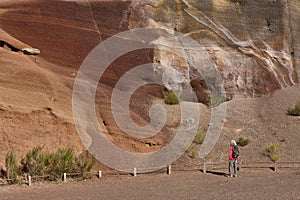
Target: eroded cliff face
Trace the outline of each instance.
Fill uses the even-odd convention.
[[[1,15],[0,26],[12,36],[23,42],[41,50],[41,56],[45,59],[61,66],[77,69],[90,51],[102,41],[113,35],[125,30],[128,30],[127,13],[130,1],[91,1],[79,0],[65,1],[55,0],[51,1],[45,0],[40,0],[36,1],[30,0],[13,1],[9,0],[0,2],[0,13]]]
[[[200,1],[192,0],[100,1],[86,1],[76,0],[72,1],[12,1],[2,1],[0,27],[17,39],[41,50],[41,56],[51,62],[68,67],[75,73],[81,63],[91,50],[102,41],[113,35],[129,29],[145,27],[153,27],[165,29],[169,32],[176,31],[197,41],[202,48],[189,54],[188,58],[181,58],[172,52],[172,45],[166,41],[161,40],[162,45],[170,47],[170,51],[148,51],[148,55],[140,54],[138,63],[144,63],[152,60],[163,65],[162,69],[153,69],[167,88],[179,91],[185,90],[185,85],[192,85],[200,101],[205,102],[209,93],[208,89],[209,85],[216,84],[214,78],[205,73],[199,73],[199,69],[217,68],[223,78],[227,99],[243,97],[256,97],[271,93],[278,89],[296,84],[298,80],[297,72],[299,65],[299,18],[300,3],[296,0],[267,0],[263,1],[243,0],[216,0]],[[129,59],[120,65],[128,65],[124,71],[131,68],[133,59]],[[192,60],[198,60],[196,68],[191,66]],[[107,80],[107,84],[113,86],[113,81]],[[185,91],[187,94],[193,91]]]
[[[217,67],[224,80],[224,85],[227,95],[227,99],[243,97],[257,97],[265,94],[269,94],[278,89],[294,85],[298,82],[297,70],[299,67],[299,49],[297,35],[299,28],[299,17],[296,12],[299,11],[299,3],[295,1],[278,0],[268,1],[238,0],[210,0],[206,1],[184,0],[177,0],[173,1],[165,0],[154,0],[142,1],[134,0],[132,4],[132,10],[130,18],[130,28],[145,27],[157,27],[167,29],[169,32],[173,30],[184,34],[196,40],[203,48],[199,50],[188,58],[180,58],[172,53],[156,50],[154,60],[167,67],[161,71],[167,76],[172,76],[169,82],[165,84],[168,89],[182,90],[185,84],[192,84],[198,94],[198,98],[203,100],[207,86],[203,77],[208,75],[193,73],[196,71],[190,66],[190,62],[198,57],[209,56],[204,60],[210,60],[210,62],[201,61],[199,67]],[[177,75],[172,77],[174,70],[169,71],[169,67],[177,71]],[[214,77],[208,77],[209,80]]]

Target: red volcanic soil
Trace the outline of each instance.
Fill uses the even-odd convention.
[[[76,132],[72,116],[71,98],[74,79],[79,66],[90,51],[104,39],[121,31],[127,30],[126,11],[131,2],[93,2],[33,1],[0,1],[0,39],[1,43],[0,54],[0,89],[1,93],[0,102],[0,164],[4,161],[5,153],[10,150],[16,151],[18,157],[23,156],[25,152],[37,145],[44,145],[50,149],[66,146],[72,146],[79,153],[85,150]],[[24,55],[19,51],[26,47],[32,47],[40,50],[41,54],[37,56]]]
[[[3,48],[0,48],[0,90],[1,94],[0,99],[0,163],[3,163],[5,154],[10,150],[14,150],[20,158],[25,152],[37,145],[44,145],[51,150],[60,147],[71,146],[79,153],[85,150],[77,134],[72,117],[72,90],[75,77],[80,65],[91,50],[102,41],[119,32],[128,30],[128,9],[131,1],[97,1],[20,1],[16,3],[12,1],[0,2],[0,41],[4,41]],[[110,68],[105,72],[98,90],[96,99],[99,121],[106,123],[106,128],[110,133],[109,137],[116,143],[127,150],[148,151],[155,150],[170,137],[161,134],[150,140],[138,140],[132,137],[125,136],[120,130],[115,128],[115,124],[110,109],[110,97],[113,87],[119,78],[127,71],[133,67],[142,64],[151,62],[152,51],[147,49],[131,53],[121,57],[111,64]],[[138,123],[147,124],[148,114],[143,111],[148,109],[153,95],[161,96],[163,88],[156,86],[140,90],[133,99],[133,109],[132,116]],[[24,55],[20,50],[26,47],[38,48],[42,52],[35,56]],[[14,49],[6,47],[10,44]]]

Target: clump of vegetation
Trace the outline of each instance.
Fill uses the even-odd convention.
[[[5,158],[6,174],[6,178],[11,180],[8,182],[12,184],[19,182],[18,181],[18,176],[20,173],[17,162],[16,155],[11,151],[10,151],[6,154]]]
[[[85,174],[86,172],[90,172],[92,169],[95,163],[95,160],[93,156],[87,152],[83,153],[85,154],[82,154],[76,158],[76,171],[82,173],[80,174]]]
[[[300,116],[300,101],[293,106],[288,109],[288,114],[294,116]]]
[[[194,143],[192,143],[188,148],[186,151],[186,153],[190,158],[194,159],[198,157],[198,152],[199,150],[198,145],[197,145]]]
[[[202,144],[204,140],[206,135],[206,131],[202,129],[198,129],[197,133],[193,141],[193,143],[198,144]]]
[[[279,144],[277,143],[270,143],[266,149],[267,156],[274,162],[278,161],[279,159]]]
[[[75,173],[76,171],[76,164],[75,160],[76,156],[74,154],[73,150],[70,148],[61,148],[57,150],[57,152],[52,155],[52,160],[50,164],[49,174],[56,178],[57,179],[61,177],[62,173]]]
[[[223,102],[224,102],[222,97],[219,97],[221,96],[211,94],[211,95],[207,97],[206,102],[206,104],[210,107],[215,107],[222,103]]]
[[[52,154],[42,152],[43,148],[44,147],[36,146],[38,147],[34,147],[33,149],[26,153],[25,158],[24,157],[21,161],[21,166],[22,172],[27,173],[33,175],[43,175],[47,174],[49,168],[52,161]]]
[[[25,174],[33,176],[48,176],[48,180],[56,180],[56,181],[61,179],[63,173],[79,173],[84,174],[88,172],[93,168],[94,164],[94,158],[89,154],[85,154],[80,156],[76,156],[72,148],[61,148],[54,152],[50,152],[44,149],[44,147],[38,146],[27,152],[25,156],[21,161],[20,170]],[[18,168],[17,161],[14,165]]]
[[[195,137],[191,145],[187,148],[186,153],[189,157],[193,159],[198,157],[199,149],[199,144],[200,146],[203,142],[205,138],[206,134],[206,130],[199,128]]]
[[[72,148],[61,148],[56,151],[57,152],[51,153],[47,151],[42,151],[43,147],[38,146],[33,149],[26,154],[25,158],[21,161],[23,172],[33,175],[50,175],[55,181],[61,178],[62,173],[75,173],[79,172],[83,174],[90,171],[94,165],[94,161],[92,157],[87,155],[87,156],[76,157]]]
[[[250,143],[250,139],[249,138],[245,138],[241,137],[237,140],[239,141],[237,142],[239,146],[245,146],[249,144]]]
[[[170,91],[166,92],[164,96],[165,102],[167,105],[175,105],[179,104],[180,100],[179,99],[173,91]]]

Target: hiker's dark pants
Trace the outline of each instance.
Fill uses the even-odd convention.
[[[237,175],[237,160],[229,160],[229,165],[228,168],[230,177],[232,174],[232,165],[234,169],[234,175]]]

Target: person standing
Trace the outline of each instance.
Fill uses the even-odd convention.
[[[231,177],[237,177],[237,159],[239,155],[239,152],[236,141],[235,140],[231,140],[230,144],[229,155],[228,154],[229,160],[229,167],[228,165],[229,175]],[[232,167],[233,169],[234,174],[232,174]]]

